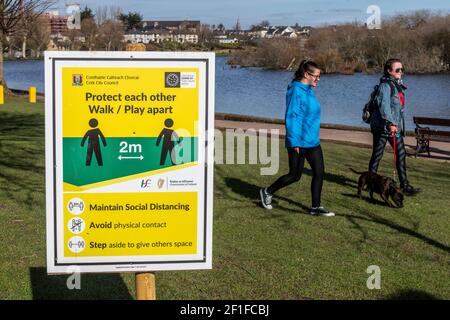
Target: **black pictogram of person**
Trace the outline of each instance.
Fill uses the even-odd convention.
[[[173,119],[167,118],[164,123],[165,127],[160,133],[157,139],[156,146],[159,146],[161,139],[163,140],[160,161],[160,165],[164,165],[168,154],[169,154],[172,165],[176,165],[176,159],[174,149],[176,141],[179,145],[182,142],[174,130],[170,129],[174,124]]]
[[[86,160],[86,166],[90,166],[92,157],[94,151],[96,157],[98,166],[103,166],[103,162],[101,153],[100,144],[100,138],[102,139],[102,143],[106,148],[106,140],[103,134],[99,128],[97,128],[98,124],[98,120],[94,118],[89,120],[89,126],[93,128],[93,129],[87,131],[83,138],[81,142],[81,147],[83,147],[85,143],[86,139],[88,139],[88,146]]]

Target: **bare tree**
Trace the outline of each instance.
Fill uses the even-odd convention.
[[[10,36],[17,32],[21,32],[15,27],[26,17],[29,19],[34,19],[50,8],[55,2],[54,0],[0,0],[0,39],[4,36]],[[7,86],[4,79],[3,56],[3,43],[0,41],[0,85]]]
[[[212,40],[213,36],[213,32],[209,24],[202,24],[201,27],[199,34],[198,35],[200,44],[201,43],[210,43]]]
[[[108,20],[102,24],[99,28],[99,32],[98,41],[99,47],[107,51],[120,50],[124,45],[123,37],[124,35],[124,25],[119,21],[112,21]]]
[[[39,17],[33,21],[30,26],[30,30],[29,37],[30,47],[35,50],[35,57],[39,59],[41,51],[47,47],[50,41],[51,33],[51,29],[49,24],[46,18],[42,17]]]
[[[264,27],[268,27],[270,26],[270,22],[268,20],[264,20],[260,22],[259,25],[259,26]]]
[[[69,29],[64,33],[65,37],[69,40],[63,41],[63,45],[64,47],[69,49],[70,50],[79,50],[82,46],[82,40],[81,42],[82,35],[81,30],[77,29]]]
[[[118,21],[119,19],[120,14],[122,13],[122,9],[120,7],[116,6],[106,6],[106,5],[97,8],[95,16],[98,27],[108,21]]]
[[[91,51],[95,49],[95,45],[98,35],[98,28],[93,18],[87,18],[81,21],[81,33],[84,38],[84,42],[87,49],[87,50]]]

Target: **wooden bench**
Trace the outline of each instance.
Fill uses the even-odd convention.
[[[450,131],[441,130],[437,129],[433,129],[426,126],[433,126],[450,127],[450,119],[435,118],[425,117],[413,117],[413,120],[416,126],[415,130],[415,134],[417,142],[415,156],[422,152],[427,152],[430,158],[430,150],[429,146],[431,141],[444,137],[450,138]]]

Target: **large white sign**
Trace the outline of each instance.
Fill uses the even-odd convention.
[[[98,52],[45,52],[46,139],[47,273],[72,273],[74,265],[82,272],[135,272],[165,270],[208,269],[212,267],[212,225],[215,57],[214,53]]]

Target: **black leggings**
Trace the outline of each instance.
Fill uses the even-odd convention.
[[[304,166],[305,157],[311,167],[313,174],[311,185],[312,201],[312,207],[320,207],[321,196],[324,174],[324,164],[321,146],[319,146],[312,148],[299,148],[299,154],[292,148],[287,148],[289,161],[289,173],[278,178],[271,186],[267,188],[268,193],[273,194],[278,190],[300,180]]]
[[[377,173],[378,167],[383,155],[386,143],[388,142],[393,148],[393,137],[389,137],[384,134],[380,132],[373,132],[373,149],[371,158],[369,164],[369,171],[372,172]],[[403,187],[408,184],[406,170],[406,154],[404,142],[402,136],[396,138],[396,164],[399,180],[401,187]]]

